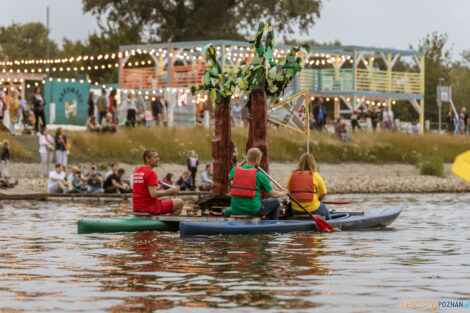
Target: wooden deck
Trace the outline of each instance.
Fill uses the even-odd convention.
[[[65,199],[74,200],[81,199],[108,200],[128,200],[132,198],[132,194],[98,194],[76,193],[62,193],[58,194],[44,193],[39,193],[28,189],[22,186],[15,186],[14,188],[4,189],[0,189],[0,200],[34,200],[43,201]],[[188,191],[183,191],[174,197],[185,199],[192,198],[198,200],[205,196],[210,194],[210,192]],[[162,197],[162,199],[169,198],[167,197]]]
[[[131,213],[137,218],[142,219],[146,219],[162,221],[171,222],[214,222],[233,221],[237,221],[254,223],[258,223],[261,221],[260,217],[242,215],[238,216],[225,217],[223,216],[190,216],[180,215],[176,216],[168,215],[152,215],[144,213]]]

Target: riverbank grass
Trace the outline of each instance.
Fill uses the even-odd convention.
[[[116,134],[101,134],[86,132],[69,132],[71,147],[69,158],[70,162],[87,162],[91,161],[107,163],[114,161],[136,164],[142,162],[141,155],[145,148],[152,148],[157,149],[163,161],[184,164],[188,155],[188,151],[194,149],[198,154],[200,160],[211,160],[211,141],[213,137],[213,130],[201,128],[167,128],[157,127],[147,128],[140,127],[132,129],[120,129]],[[352,142],[348,143],[343,142],[337,137],[326,132],[312,132],[310,139],[310,150],[318,162],[325,163],[355,162],[376,163],[393,163],[418,164],[423,157],[431,154],[441,158],[443,162],[450,163],[460,153],[470,148],[470,138],[450,135],[427,134],[419,136],[384,131],[373,133],[356,132],[351,134]],[[307,139],[305,135],[282,128],[270,128],[268,132],[269,136],[269,156],[272,161],[295,162],[306,149]],[[37,136],[26,136],[27,140],[22,136],[10,137],[6,135],[12,142],[12,158],[19,161],[32,162],[39,161],[37,141]],[[244,153],[249,129],[235,127],[232,131],[232,140],[240,152],[239,161]]]

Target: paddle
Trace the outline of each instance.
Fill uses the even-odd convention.
[[[287,193],[288,197],[293,201],[307,213],[316,223],[321,232],[334,232],[335,230],[332,226],[325,221],[316,217],[302,206],[290,193]],[[280,189],[285,189],[278,183],[268,174],[260,167],[258,165],[258,170],[264,174]]]
[[[467,151],[457,156],[452,166],[452,171],[454,174],[467,181],[470,182],[470,150]]]
[[[327,202],[323,201],[324,204],[340,205],[342,205],[351,204],[355,202],[347,202],[335,201],[331,201]]]
[[[169,188],[177,188],[176,186],[168,184],[162,181],[159,181],[159,184],[161,184],[166,187]]]

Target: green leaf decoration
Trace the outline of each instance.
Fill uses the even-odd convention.
[[[209,96],[212,102],[216,102],[215,101],[217,97],[217,93],[215,88],[212,88],[209,93]]]
[[[235,72],[222,72],[220,65],[217,60],[216,51],[213,46],[209,44],[203,47],[202,51],[205,55],[204,59],[212,64],[205,72],[204,77],[204,85],[195,85],[190,87],[192,94],[202,90],[209,91],[209,95],[212,101],[219,104],[223,99],[232,95],[241,93],[250,94],[255,86],[262,85],[269,99],[274,102],[280,97],[289,83],[302,68],[303,61],[300,55],[304,55],[310,52],[310,47],[305,44],[300,46],[292,47],[286,57],[279,58],[277,63],[273,60],[274,38],[272,27],[260,21],[257,32],[252,37],[250,48],[253,52],[250,64],[242,66]]]

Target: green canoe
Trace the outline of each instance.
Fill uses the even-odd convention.
[[[78,234],[95,233],[126,232],[141,231],[178,231],[178,223],[136,218],[107,218],[109,219],[86,220],[78,220]]]

